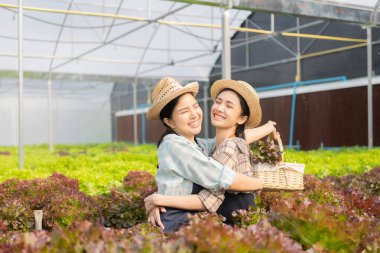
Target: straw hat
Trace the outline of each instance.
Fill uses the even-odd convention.
[[[166,77],[161,79],[155,87],[153,91],[151,96],[152,104],[147,113],[147,119],[154,120],[160,119],[160,113],[163,108],[171,101],[177,97],[183,94],[191,92],[195,97],[198,92],[199,87],[198,82],[193,82],[184,86],[182,86],[179,82],[174,79],[170,77]]]
[[[261,123],[262,113],[259,98],[257,94],[251,85],[243,81],[230,80],[226,79],[221,79],[223,80],[218,80],[214,82],[211,88],[211,96],[214,101],[219,93],[225,89],[229,89],[233,90],[242,96],[246,102],[249,108],[250,114],[248,119],[245,124],[247,128],[253,128],[259,125],[260,121]]]

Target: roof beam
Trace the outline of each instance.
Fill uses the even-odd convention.
[[[363,9],[353,7],[342,4],[333,4],[326,2],[314,2],[303,0],[264,0],[266,1],[258,0],[238,0],[240,1],[234,1],[233,9],[239,9],[253,11],[266,12],[282,14],[288,14],[302,16],[312,18],[336,20],[364,25],[372,25],[373,23],[372,17],[373,13],[373,10],[363,7]],[[170,0],[172,1],[196,4],[218,6],[224,6],[227,1],[221,0]],[[376,19],[376,25],[380,24]]]

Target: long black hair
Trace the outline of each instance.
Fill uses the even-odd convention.
[[[164,122],[164,118],[166,118],[171,119],[175,107],[178,103],[181,96],[179,96],[169,102],[161,111],[160,114],[160,119],[165,126],[166,126],[166,130],[165,131],[161,136],[157,144],[157,147],[159,147],[162,142],[164,137],[169,134],[178,134]]]
[[[228,88],[226,88],[219,92],[219,94],[224,91],[231,91],[233,92],[238,96],[241,108],[242,108],[242,112],[240,116],[247,116],[249,119],[250,113],[250,111],[248,105],[246,101],[239,93],[232,89]],[[235,130],[235,136],[240,138],[245,139],[245,132],[244,134],[245,127],[245,123],[241,124],[238,124]]]

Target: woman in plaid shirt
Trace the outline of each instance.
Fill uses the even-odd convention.
[[[152,223],[157,223],[168,232],[176,231],[187,219],[188,210],[208,210],[212,212],[216,211],[227,218],[227,222],[231,222],[231,214],[234,209],[247,209],[249,205],[254,205],[254,197],[252,193],[237,193],[225,192],[226,189],[238,191],[250,191],[263,188],[260,180],[252,178],[249,150],[247,143],[244,139],[246,133],[249,142],[259,139],[275,130],[273,122],[255,129],[245,130],[246,126],[252,128],[258,125],[261,119],[261,110],[258,97],[250,85],[242,81],[226,80],[220,80],[214,83],[211,89],[211,95],[214,101],[211,111],[212,123],[216,128],[216,140],[195,139],[194,136],[200,132],[202,116],[202,112],[194,97],[198,89],[197,84],[190,84],[184,87],[178,84],[173,78],[163,78],[155,88],[152,94],[153,104],[147,115],[148,119],[160,119],[168,127],[158,144],[159,169],[156,176],[159,194],[154,194],[146,199],[146,209],[150,212],[149,219]],[[158,206],[167,206],[166,212],[159,214]],[[220,163],[208,157],[213,150],[212,157]]]

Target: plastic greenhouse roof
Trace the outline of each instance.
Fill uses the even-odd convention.
[[[378,1],[379,0],[337,0],[333,1],[329,0],[315,0],[312,2],[324,2],[334,4],[339,4],[339,5],[343,4],[348,6],[350,5],[355,6],[359,8],[363,8],[368,7],[372,9],[373,9]]]
[[[61,10],[114,14],[141,18],[145,21],[135,21],[117,18],[94,17],[90,16],[43,12],[24,9],[24,71],[48,73],[50,68],[55,73],[67,73],[93,75],[155,77],[161,77],[165,75],[202,80],[208,79],[209,72],[220,52],[221,44],[221,29],[160,24],[148,20],[159,20],[196,23],[221,24],[221,13],[220,8],[167,1],[153,0],[149,1],[133,0],[126,1],[118,0],[24,0],[23,6]],[[0,19],[1,24],[0,35],[0,71],[16,71],[18,67],[18,16],[17,1],[1,0]],[[231,25],[238,27],[251,12],[231,9]],[[8,4],[15,7],[3,7]]]
[[[67,73],[83,75],[97,75],[131,77],[161,77],[167,75],[177,77],[201,80],[207,80],[210,71],[220,53],[222,33],[220,28],[181,26],[164,24],[159,21],[185,22],[195,24],[206,24],[221,25],[222,9],[214,6],[208,6],[203,4],[219,5],[226,1],[214,0],[205,1],[199,0],[162,1],[158,0],[107,0],[24,0],[23,42],[24,46],[24,71],[49,73]],[[0,0],[0,20],[1,24],[0,35],[0,72],[17,71],[18,67],[18,11],[17,7],[18,1],[12,0]],[[278,1],[285,5],[307,3],[335,6],[343,6],[370,11],[378,8],[379,0],[338,0],[334,1],[326,0],[268,0],[263,4],[272,5]],[[242,8],[231,10],[231,26],[239,27],[251,12]],[[234,0],[233,5],[250,4],[259,0]],[[84,12],[89,13],[118,15],[115,17],[106,17],[82,15]],[[81,12],[81,15],[70,13],[54,13],[60,11]],[[138,21],[124,18],[127,16],[142,19]],[[46,9],[51,10],[56,12],[46,12]],[[236,31],[231,31],[231,37]]]

